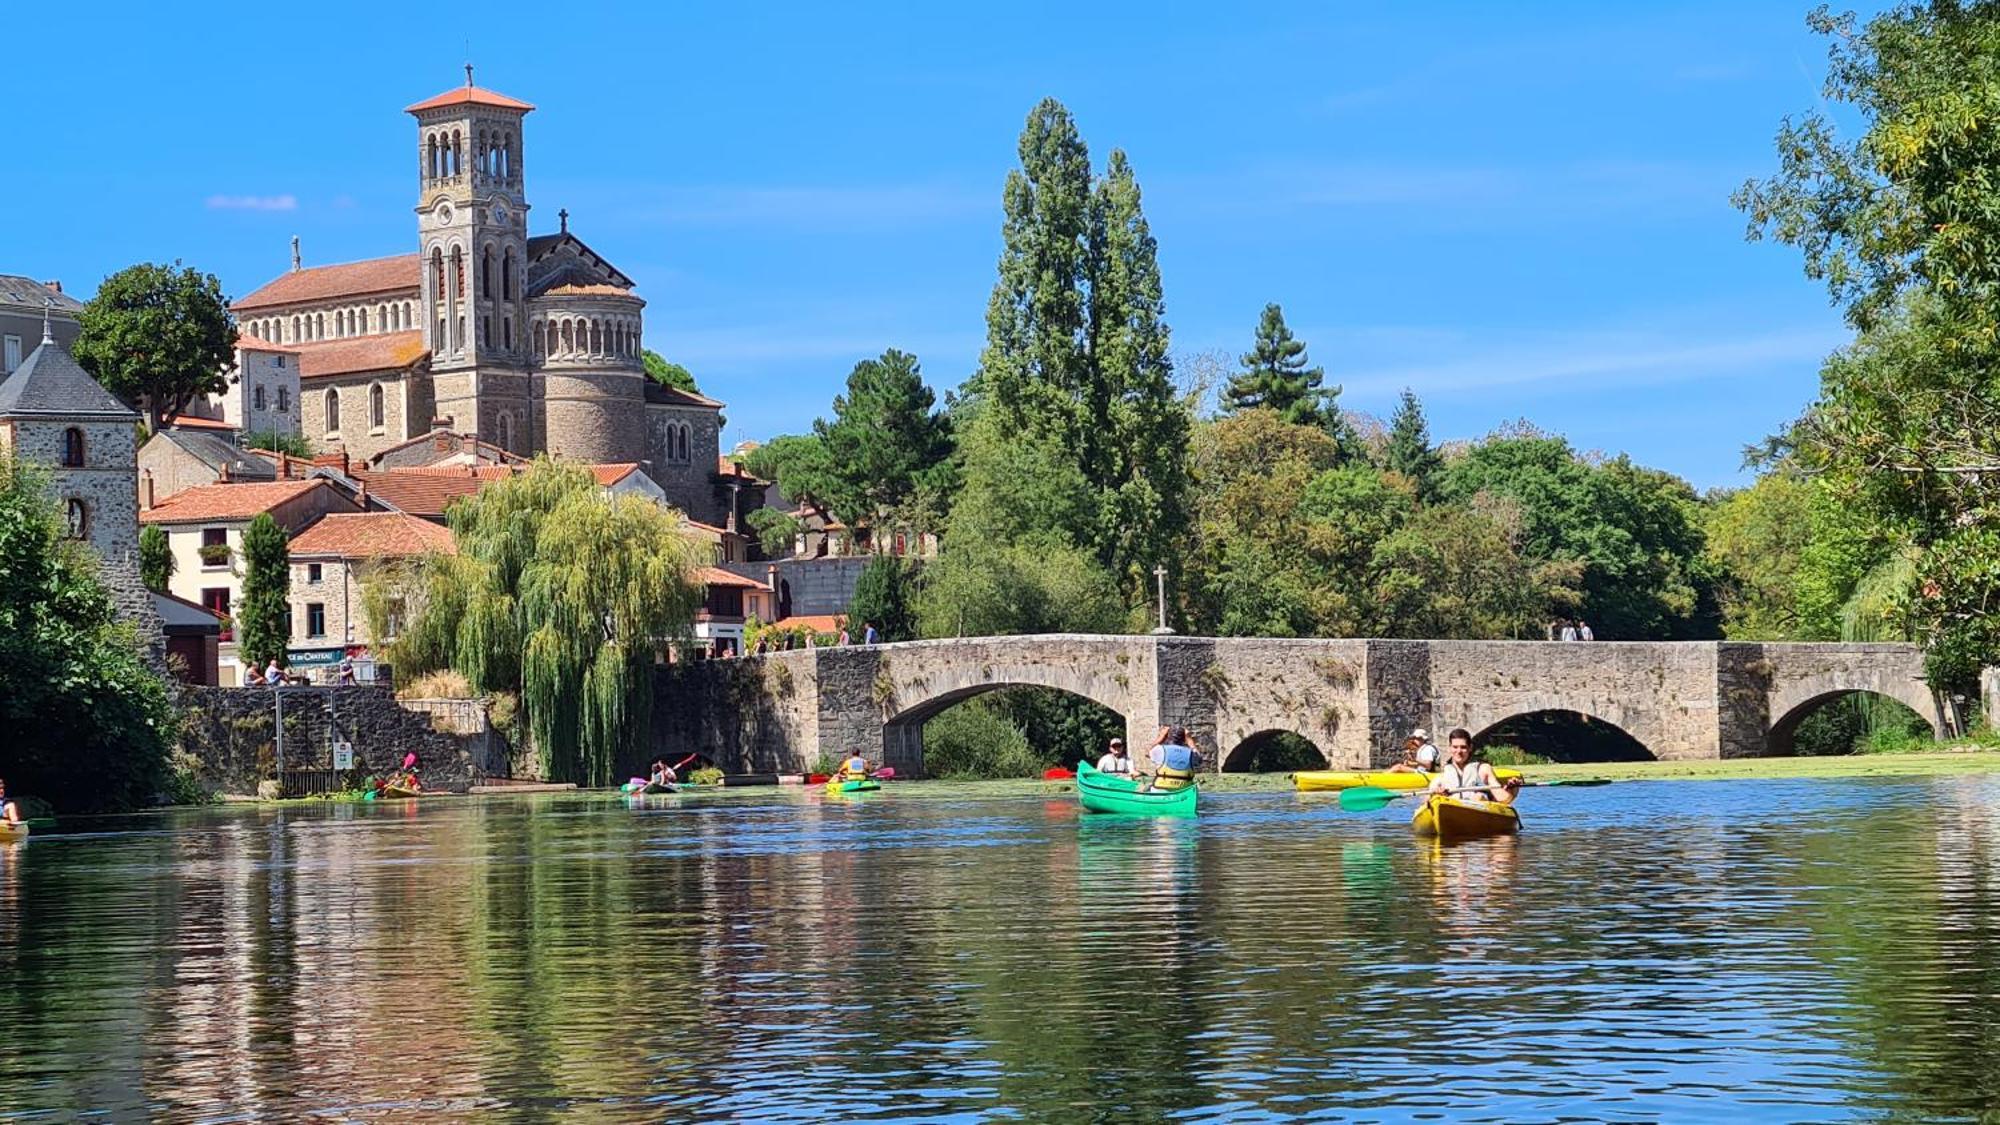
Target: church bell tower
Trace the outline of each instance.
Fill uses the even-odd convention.
[[[523,188],[522,125],[533,105],[472,85],[472,66],[466,65],[466,84],[408,107],[418,124],[420,187],[417,211],[423,267],[421,329],[430,351],[436,413],[452,418],[455,430],[492,439],[500,435],[526,434],[528,355],[525,285],[528,206]]]

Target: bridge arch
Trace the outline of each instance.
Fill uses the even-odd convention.
[[[1474,747],[1481,749],[1498,742],[1556,761],[1651,761],[1659,757],[1653,749],[1618,722],[1577,708],[1545,707],[1515,711],[1473,732]],[[1443,748],[1449,731],[1432,731],[1433,739]]]
[[[1942,729],[1936,702],[1927,689],[1917,692],[1882,691],[1872,687],[1833,687],[1808,695],[1796,691],[1780,697],[1785,703],[1782,712],[1775,699],[1772,709],[1773,720],[1766,738],[1765,753],[1776,756],[1792,756],[1798,752],[1794,740],[1803,722],[1829,704],[1846,698],[1869,697],[1891,700],[1907,708],[1928,726],[1933,738],[1941,737]]]
[[[1152,742],[1152,732],[1134,724],[1150,720],[1150,708],[1144,707],[1137,691],[1142,670],[1114,659],[1091,659],[1088,654],[1076,654],[1081,658],[1051,660],[1033,651],[1022,652],[1020,659],[1008,659],[1005,651],[942,648],[923,653],[928,659],[908,665],[912,674],[904,675],[899,667],[903,653],[889,653],[876,673],[876,697],[882,708],[882,757],[900,772],[923,772],[923,727],[931,719],[954,706],[999,690],[1040,689],[1084,699],[1119,717],[1128,746],[1138,753]]]
[[[1284,727],[1270,727],[1248,734],[1221,755],[1220,769],[1225,772],[1284,772],[1302,769],[1324,769],[1332,765],[1332,759],[1318,743],[1304,733]]]

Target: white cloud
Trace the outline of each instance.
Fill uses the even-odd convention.
[[[207,208],[213,210],[230,210],[276,212],[289,212],[297,209],[298,203],[295,195],[287,194],[265,196],[216,194],[208,197],[205,202]]]

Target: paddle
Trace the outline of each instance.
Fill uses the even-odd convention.
[[[1379,809],[1400,798],[1432,794],[1437,791],[1427,789],[1409,790],[1391,790],[1384,788],[1363,786],[1342,790],[1337,802],[1344,811],[1371,811]],[[1561,779],[1537,782],[1522,782],[1520,787],[1590,787],[1611,784],[1611,779],[1594,778],[1590,779]],[[1443,791],[1449,793],[1482,792],[1493,787],[1477,786]]]

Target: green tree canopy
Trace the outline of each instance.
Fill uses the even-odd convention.
[[[704,552],[678,515],[640,497],[603,495],[587,470],[541,458],[524,473],[493,484],[450,510],[457,554],[424,558],[412,572],[376,578],[366,591],[367,612],[376,635],[386,635],[388,614],[402,608],[412,619],[390,651],[397,668],[413,674],[454,667],[479,691],[518,691],[536,753],[548,778],[601,786],[640,763],[649,746],[653,668],[673,643],[687,636],[702,593],[692,579]]]
[[[226,391],[225,373],[233,364],[237,332],[217,278],[177,263],[171,266],[143,262],[108,276],[79,315],[80,332],[72,350],[77,360],[113,393],[140,406],[147,416],[148,430],[158,432],[163,418],[172,419],[197,397]]]
[[[141,531],[139,539],[139,564],[142,581],[148,589],[157,592],[166,592],[176,568],[169,539],[163,528],[154,524],[147,524]]]
[[[177,725],[163,680],[147,666],[132,628],[116,619],[112,602],[97,577],[97,561],[87,546],[66,537],[43,474],[0,456],[0,731],[0,774],[8,783],[10,796],[40,796],[66,811],[126,808],[150,802],[161,789]]]
[[[892,348],[877,358],[857,363],[847,379],[846,393],[833,399],[834,420],[816,420],[814,431],[823,448],[814,496],[839,519],[852,525],[878,525],[899,519],[926,530],[934,528],[953,489],[951,458],[953,447],[949,418],[933,410],[935,394],[924,384],[917,358]]]
[[[701,393],[694,378],[685,366],[670,361],[651,349],[642,349],[642,363],[646,374],[661,385],[694,394]]]
[[[1717,636],[1720,628],[1717,579],[1705,556],[1695,494],[1687,483],[1666,473],[1639,467],[1623,456],[1598,464],[1579,458],[1564,439],[1531,432],[1488,438],[1450,465],[1440,478],[1439,493],[1444,502],[1470,504],[1479,497],[1506,498],[1519,508],[1521,548],[1533,559],[1581,564],[1583,600],[1576,610],[1603,639],[1696,639]]]
[[[1832,40],[1825,98],[1857,112],[1859,135],[1843,140],[1827,112],[1813,111],[1786,122],[1778,135],[1778,174],[1743,186],[1734,200],[1748,214],[1750,238],[1772,237],[1801,249],[1808,277],[1823,281],[1860,336],[1824,365],[1819,398],[1777,443],[1806,471],[1820,475],[1867,541],[1908,543],[1914,560],[1891,612],[1929,645],[1931,682],[1940,689],[1971,690],[1980,665],[2000,660],[2000,620],[1989,609],[2000,597],[2000,473],[2000,339],[2000,190],[1991,171],[2000,164],[2000,5],[1985,3],[1900,4],[1859,25],[1853,16],[1816,11],[1809,22]]]
[[[916,639],[919,633],[913,598],[915,581],[912,566],[903,559],[887,555],[879,555],[872,559],[859,578],[846,614],[851,634],[860,636],[863,624],[874,624],[881,641],[890,642]]]
[[[267,511],[252,519],[242,536],[243,590],[241,603],[235,609],[234,618],[239,652],[248,664],[260,666],[273,659],[283,662],[289,636],[289,580],[288,535]]]
[[[1006,443],[1020,443],[1072,469],[1085,494],[1065,512],[1092,520],[1035,532],[1077,544],[1111,575],[1126,606],[1144,602],[1154,564],[1178,571],[1188,517],[1186,451],[1192,416],[1174,387],[1156,245],[1143,212],[1139,187],[1124,153],[1113,151],[1103,177],[1093,183],[1089,155],[1066,108],[1051,98],[1035,107],[1019,140],[1020,167],[1009,174],[1003,197],[1003,246],[987,315],[988,338],[967,396],[1005,440],[968,446],[964,486],[956,503],[991,512],[997,501],[981,489],[1012,487],[1001,474],[973,467],[981,451],[1005,457]],[[971,545],[955,531],[945,541],[945,554]]]

